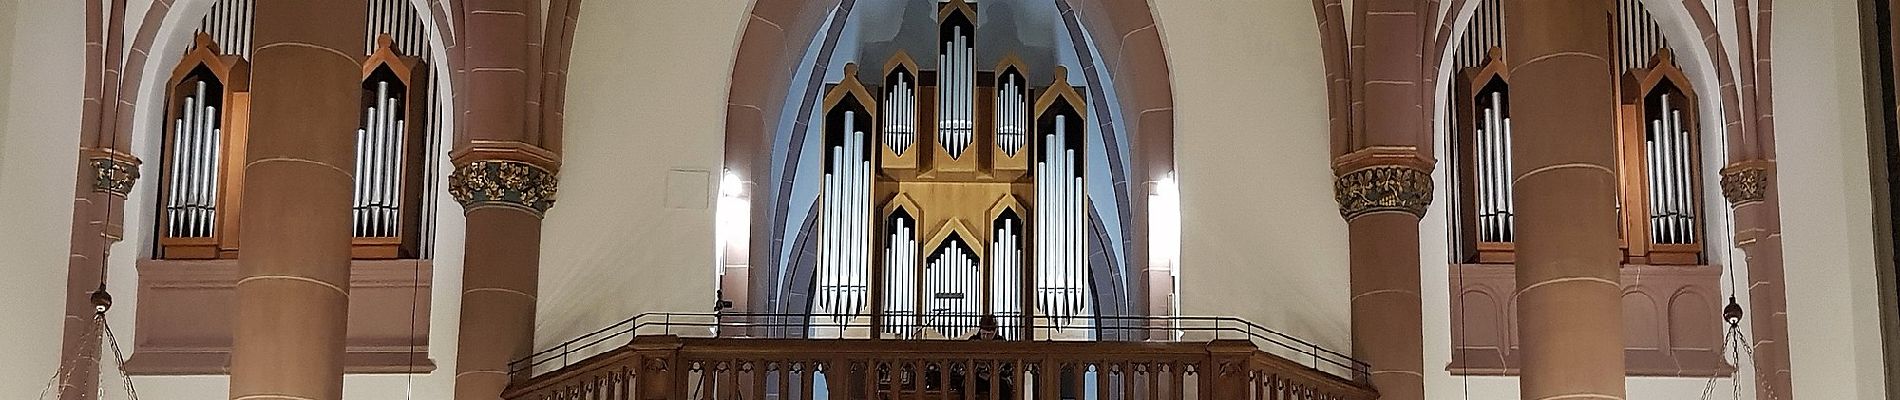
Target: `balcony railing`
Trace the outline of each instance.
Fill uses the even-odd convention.
[[[1346,356],[1239,319],[1210,317],[1194,318],[1102,317],[1103,325],[1120,325],[1146,332],[1149,339],[1078,341],[1038,340],[1014,341],[766,338],[747,334],[801,326],[806,317],[781,315],[656,313],[638,316],[533,355],[512,365],[513,384],[504,398],[511,400],[750,399],[1135,399],[1220,398],[1373,400],[1377,395],[1366,382],[1367,366]]]

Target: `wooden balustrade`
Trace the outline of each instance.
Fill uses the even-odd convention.
[[[941,341],[817,339],[687,338],[669,335],[636,336],[626,345],[530,379],[519,380],[503,397],[508,400],[790,399],[1095,399],[1266,399],[1373,400],[1378,395],[1363,383],[1341,378],[1259,350],[1251,341],[1237,340],[1194,342]]]

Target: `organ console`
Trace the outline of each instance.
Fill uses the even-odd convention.
[[[975,4],[952,0],[939,4],[939,50],[936,70],[918,70],[918,64],[900,50],[885,63],[878,87],[861,83],[857,64],[847,64],[843,80],[827,89],[823,102],[823,179],[818,220],[820,245],[811,312],[812,336],[961,339],[972,335],[982,315],[997,315],[1005,337],[1086,338],[1092,328],[1093,299],[1086,259],[1087,197],[1084,188],[1086,109],[1082,93],[1067,83],[1065,69],[1053,68],[1054,81],[1043,87],[1033,87],[1023,63],[1012,55],[987,72],[977,68]],[[1030,325],[1051,327],[1029,331]]]
[[[1618,63],[1618,142],[1619,210],[1626,264],[1694,265],[1704,262],[1702,233],[1700,148],[1694,90],[1677,66],[1659,27],[1638,0],[1618,0],[1618,15],[1613,20]],[[1479,263],[1514,263],[1511,143],[1509,95],[1510,78],[1503,54],[1502,15],[1497,12],[1497,0],[1483,0],[1454,61],[1463,67],[1453,88],[1455,133],[1454,155],[1457,165],[1458,249],[1463,261]]]

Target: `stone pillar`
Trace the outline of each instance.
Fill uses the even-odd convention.
[[[1384,399],[1421,400],[1425,398],[1423,375],[1424,368],[1419,239],[1419,222],[1432,199],[1433,187],[1430,164],[1417,157],[1412,149],[1373,148],[1349,154],[1335,163],[1339,177],[1335,184],[1336,198],[1349,225],[1352,357],[1371,365],[1370,380]]]
[[[107,247],[121,239],[125,200],[138,176],[139,161],[131,155],[103,149],[88,148],[81,150],[79,181],[76,186],[75,210],[71,241],[65,317],[63,321],[62,353],[58,392],[61,400],[84,400],[97,398],[101,363],[102,323],[98,319],[103,317],[91,298],[93,292],[101,289],[105,279]]]
[[[92,293],[103,289],[106,276],[108,247],[122,239],[125,200],[138,176],[140,160],[119,150],[121,141],[110,126],[123,103],[118,102],[124,71],[124,0],[111,2],[93,1],[86,3],[86,65],[81,130],[77,133],[80,153],[74,196],[60,362],[58,369],[57,392],[60,400],[86,400],[96,398],[99,392],[103,315],[93,304]]]
[[[542,215],[552,204],[556,186],[553,154],[527,145],[492,143],[454,157],[457,169],[450,178],[450,192],[465,209],[466,237],[456,370],[455,400],[495,400],[511,382],[510,362],[532,353],[535,318]]]
[[[1624,399],[1625,372],[1621,305],[1619,231],[1616,209],[1616,136],[1609,22],[1612,2],[1604,0],[1508,0],[1503,3],[1512,77],[1513,153],[1515,183],[1517,282],[1522,366],[1520,391],[1523,399]]]
[[[560,79],[566,46],[560,39],[570,25],[575,0],[558,0],[550,3],[547,34],[534,30],[542,23],[541,8],[530,2],[471,2],[463,14],[460,73],[463,84],[457,91],[459,135],[451,159],[457,170],[450,176],[450,193],[465,208],[466,236],[454,397],[459,400],[496,400],[510,383],[510,362],[532,353],[537,294],[542,215],[554,202],[558,157],[552,144],[558,143]],[[543,38],[557,39],[544,45]]]
[[[1779,214],[1778,191],[1774,188],[1775,162],[1758,160],[1735,163],[1723,169],[1721,183],[1724,194],[1734,211],[1736,246],[1744,251],[1748,269],[1748,316],[1750,320],[1752,345],[1754,349],[1753,366],[1756,371],[1757,399],[1789,399],[1793,397],[1788,346],[1784,261]]]
[[[353,185],[354,141],[349,133],[358,128],[362,104],[363,35],[368,7],[364,1],[260,1],[255,10],[252,129],[248,140],[240,234],[245,247],[240,256],[230,394],[232,399],[286,398],[327,400],[340,399],[351,265],[351,197]]]
[[[1335,194],[1348,225],[1350,257],[1351,329],[1354,358],[1370,364],[1370,380],[1384,399],[1423,400],[1425,395],[1420,253],[1418,225],[1433,197],[1430,126],[1423,111],[1431,89],[1422,84],[1425,78],[1423,58],[1427,45],[1425,16],[1431,15],[1424,2],[1409,0],[1372,0],[1354,3],[1352,45],[1337,51],[1339,56],[1349,56],[1351,70],[1336,72],[1349,74],[1351,105],[1340,111],[1349,117],[1335,119],[1337,157],[1334,161]],[[1346,43],[1343,28],[1325,30],[1335,43]],[[1325,24],[1345,22],[1328,9]]]

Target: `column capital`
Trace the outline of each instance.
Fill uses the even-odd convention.
[[[1734,163],[1724,167],[1721,171],[1721,177],[1720,184],[1725,198],[1729,201],[1731,208],[1737,208],[1765,201],[1767,193],[1768,181],[1774,170],[1776,164],[1771,160],[1754,160]]]
[[[1381,146],[1365,148],[1342,156],[1335,160],[1334,167],[1337,178],[1335,182],[1335,194],[1342,217],[1349,221],[1370,213],[1391,211],[1402,212],[1422,218],[1432,200],[1434,185],[1431,175],[1431,164],[1419,156],[1416,147],[1404,146]]]
[[[519,208],[540,216],[554,204],[558,181],[555,172],[535,164],[516,160],[493,159],[472,161],[460,164],[450,176],[449,192],[466,210],[487,206],[497,206]]]
[[[132,155],[109,149],[89,148],[82,148],[81,155],[91,168],[92,188],[93,192],[105,193],[123,198],[128,196],[136,181],[140,177],[139,168],[141,161]]]

